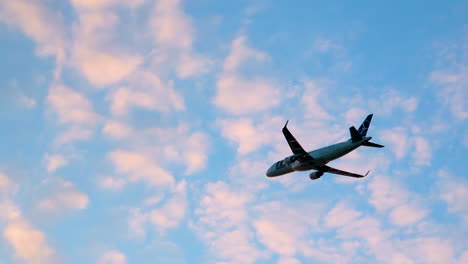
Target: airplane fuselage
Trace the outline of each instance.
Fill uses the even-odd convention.
[[[292,162],[289,161],[294,160],[294,155],[288,157],[275,163],[269,168],[267,172],[267,176],[272,177],[279,176],[296,171],[304,171],[316,169],[317,170],[322,166],[349,153],[371,139],[371,137],[365,137],[361,139],[363,140],[355,141],[349,140],[335,144],[324,147],[319,149],[308,152],[314,159],[306,162],[300,162],[296,160]]]

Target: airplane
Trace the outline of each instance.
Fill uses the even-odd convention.
[[[326,164],[345,155],[359,147],[363,146],[379,148],[383,148],[385,146],[370,142],[372,137],[367,137],[367,132],[371,122],[373,114],[369,114],[360,126],[358,130],[353,126],[349,128],[351,138],[349,140],[308,152],[307,153],[287,128],[288,120],[282,130],[283,133],[293,153],[294,154],[273,164],[266,172],[266,176],[271,177],[275,177],[297,171],[317,170],[309,174],[310,179],[313,180],[319,179],[324,173],[330,173],[345,176],[360,178],[367,176],[369,171],[364,175],[343,171],[327,166]]]

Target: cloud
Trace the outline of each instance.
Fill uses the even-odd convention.
[[[54,143],[59,146],[64,144],[69,143],[76,141],[85,140],[89,139],[93,135],[93,131],[92,129],[79,126],[72,126],[67,129],[59,134]]]
[[[77,8],[98,9],[109,7],[113,5],[127,5],[131,7],[135,7],[140,5],[146,0],[133,0],[129,1],[123,0],[71,0],[72,4]]]
[[[17,257],[29,263],[33,264],[52,263],[55,252],[48,244],[46,240],[46,237],[43,232],[35,229],[27,222],[23,219],[15,219],[7,224],[6,228],[4,230],[3,234],[5,238],[13,248]]]
[[[47,195],[49,197],[38,202],[38,208],[44,211],[61,212],[68,210],[81,210],[86,209],[89,203],[89,199],[87,195],[77,189],[73,183],[66,181],[62,180],[56,183],[51,181],[53,187],[52,193]]]
[[[430,145],[426,139],[420,136],[414,137],[415,149],[413,153],[413,158],[415,161],[416,165],[425,165],[429,167],[432,156],[432,151]]]
[[[391,150],[393,151],[397,159],[401,159],[407,155],[409,148],[410,144],[409,141],[410,141],[409,137],[405,128],[401,127],[397,127],[390,130],[386,130],[380,133],[382,134],[381,138],[385,138],[385,141],[390,143],[392,146]]]
[[[186,195],[186,181],[179,182],[175,188],[173,196],[161,207],[153,210],[149,213],[149,220],[156,228],[165,230],[163,229],[173,228],[179,225],[182,219],[184,218],[187,206]]]
[[[37,104],[35,99],[34,101],[34,98],[26,96],[27,95],[20,95],[18,99],[18,102],[25,107],[29,109],[30,109],[34,108]]]
[[[46,5],[38,1],[14,0],[3,0],[0,9],[0,21],[5,23],[8,25],[18,28],[37,43],[37,54],[41,56],[55,56],[60,60],[64,59],[65,53],[64,47],[65,43],[65,32],[61,25],[64,25],[62,17],[59,13],[49,10]]]
[[[126,256],[122,253],[119,251],[115,250],[111,250],[104,253],[99,259],[97,263],[100,264],[126,264]]]
[[[105,134],[115,139],[123,139],[134,133],[134,132],[131,127],[124,123],[118,121],[112,120],[108,120],[105,124],[102,130],[104,134]]]
[[[173,110],[177,111],[181,111],[185,109],[183,97],[178,93],[168,84],[166,84],[153,73],[146,71],[139,71],[133,75],[129,81],[128,87],[121,87],[111,93],[109,97],[111,104],[111,110],[114,116],[119,116],[126,115],[132,107],[138,107],[150,110],[155,110],[163,112],[168,112]]]
[[[138,138],[132,145],[134,148],[136,146],[147,151],[154,157],[162,162],[169,163],[173,162],[185,165],[186,168],[184,172],[185,175],[190,175],[204,169],[208,160],[208,153],[210,146],[209,136],[205,133],[191,130],[188,124],[182,123],[176,127],[164,128],[151,127],[146,129],[140,129],[140,133],[136,133],[133,137]],[[152,142],[152,146],[148,147],[148,142]]]
[[[151,225],[160,232],[164,232],[168,229],[178,227],[185,216],[187,208],[187,197],[186,182],[182,181],[175,186],[171,197],[165,201],[162,202],[162,198],[158,196],[157,200],[151,201],[150,203],[146,202],[146,205],[151,206],[148,208],[142,208],[132,209],[133,213],[129,220],[129,228],[131,233],[136,236],[145,236],[147,225]],[[156,208],[152,206],[160,204]],[[148,199],[153,199],[156,197],[151,197]]]
[[[183,12],[180,0],[161,0],[156,2],[152,11],[150,23],[150,28],[154,41],[157,45],[158,52],[167,54],[160,63],[166,67],[169,65],[175,65],[177,75],[181,78],[186,78],[198,75],[207,72],[210,61],[192,50],[192,46],[194,41],[194,30],[191,18]]]
[[[127,4],[130,6],[138,6],[142,1],[124,1],[106,0],[102,1],[80,0],[76,0],[72,2],[78,14],[78,21],[74,24],[72,34],[73,41],[70,50],[71,56],[70,65],[80,72],[90,83],[97,87],[106,86],[117,83],[123,80],[138,68],[143,62],[144,58],[136,54],[132,54],[125,46],[125,39],[119,37],[118,27],[123,26],[120,22],[120,17],[109,8],[116,4]]]
[[[275,116],[274,117],[265,118],[265,119],[255,124],[253,120],[248,118],[232,119],[219,120],[222,131],[222,135],[230,141],[235,143],[238,145],[237,150],[238,154],[243,155],[256,151],[263,146],[271,144],[275,139],[279,139],[279,134],[275,131],[282,126],[283,118]]]
[[[422,237],[418,238],[412,239],[402,242],[401,248],[402,246],[403,252],[407,252],[407,255],[411,256],[417,263],[432,263],[436,264],[451,263],[455,263],[453,249],[449,242],[435,237]]]
[[[391,222],[395,224],[395,225],[402,226],[410,225],[418,222],[422,219],[427,215],[427,211],[426,210],[419,207],[417,207],[413,205],[399,205],[398,207],[394,208],[390,215]]]
[[[104,189],[110,189],[108,190],[118,191],[122,189],[125,185],[126,184],[126,180],[122,178],[110,177],[104,177],[99,180],[99,186]]]
[[[421,199],[417,195],[406,190],[395,181],[392,181],[390,178],[383,176],[374,177],[372,181],[367,185],[370,192],[369,203],[373,205],[378,211],[390,211],[390,219],[393,224],[401,226],[413,225],[419,222],[428,215],[428,211],[417,202]]]
[[[301,99],[301,103],[303,104],[305,108],[304,112],[305,112],[306,117],[311,117],[315,119],[322,119],[327,120],[332,118],[320,104],[319,97],[322,90],[323,89],[319,88],[315,82],[308,80],[304,82],[305,89],[304,94]]]
[[[223,182],[217,182],[215,183],[208,183],[205,187],[205,193],[201,198],[200,203],[195,213],[198,218],[193,226],[201,238],[209,247],[215,258],[222,263],[254,263],[259,259],[265,257],[263,253],[253,244],[254,234],[248,226],[246,222],[249,216],[246,208],[247,204],[251,201],[252,197],[245,193],[232,190],[230,186]]]
[[[88,81],[97,86],[103,86],[116,83],[122,80],[138,68],[137,67],[143,62],[142,57],[135,55],[122,54],[114,52],[114,53],[101,51],[77,44],[74,49],[74,63],[78,70],[86,77]]]
[[[167,185],[172,186],[174,183],[174,178],[170,173],[159,167],[157,163],[156,163],[144,154],[136,152],[127,151],[123,150],[116,150],[108,153],[108,158],[111,160],[115,167],[115,170],[119,173],[127,175],[130,182],[143,181],[151,185]]]
[[[438,179],[437,183],[438,189],[438,195],[440,199],[444,201],[447,205],[449,212],[458,214],[466,220],[464,221],[468,221],[468,206],[466,202],[468,198],[468,182],[461,178],[452,176],[443,170],[438,172]]]
[[[260,62],[264,61],[270,57],[267,54],[258,50],[248,47],[246,43],[247,41],[247,37],[242,35],[232,41],[231,46],[231,52],[226,58],[224,62],[223,68],[225,72],[235,72],[239,67],[243,63],[250,60]]]
[[[417,109],[419,101],[417,97],[406,95],[402,95],[398,92],[394,90],[390,90],[387,92],[382,94],[379,100],[373,100],[375,99],[370,100],[370,105],[372,109],[376,109],[376,113],[379,115],[386,116],[390,115],[398,109],[407,113],[412,113]]]
[[[10,180],[8,176],[0,172],[0,224],[4,223],[3,236],[7,243],[13,248],[15,257],[22,260],[26,263],[37,264],[48,263],[54,263],[55,256],[56,254],[54,249],[48,244],[46,236],[43,232],[33,227],[23,216],[20,210],[15,203],[11,200],[11,196],[16,193],[18,186]]]
[[[66,86],[62,85],[55,85],[50,88],[49,93],[47,98],[48,102],[53,110],[57,114],[59,122],[67,124],[92,125],[98,123],[99,117],[94,111],[91,103],[86,97],[72,89]]]
[[[324,222],[325,226],[330,227],[340,227],[350,222],[354,221],[362,215],[362,213],[358,211],[355,211],[355,210],[344,203],[339,203],[330,211],[328,213],[325,217]]]
[[[468,95],[465,88],[468,84],[468,78],[466,77],[468,74],[468,68],[460,68],[453,70],[457,72],[436,71],[432,72],[430,76],[430,81],[434,84],[441,87],[442,89],[439,94],[445,106],[449,108],[453,116],[460,120],[468,119],[468,109],[466,109],[466,99]]]
[[[249,60],[262,61],[266,58],[266,54],[255,50],[246,46],[246,36],[241,36],[231,42],[231,51],[224,61],[224,71],[219,77],[216,84],[217,90],[213,103],[222,109],[232,114],[238,115],[261,111],[268,109],[280,103],[280,93],[279,89],[276,85],[274,80],[263,76],[256,76],[247,78],[236,72],[239,66]]]
[[[304,205],[292,203],[269,202],[263,204],[257,205],[258,215],[257,219],[252,222],[255,229],[258,240],[270,250],[280,255],[288,257],[292,257],[307,251],[307,235],[309,230],[318,224],[318,218],[310,217],[318,213],[318,208],[314,205]]]
[[[44,158],[44,159],[46,163],[46,168],[49,173],[55,172],[58,169],[67,165],[68,164],[68,160],[62,155],[58,154],[51,154],[53,155],[46,154]]]

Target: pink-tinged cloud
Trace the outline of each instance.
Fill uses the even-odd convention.
[[[23,219],[17,219],[8,223],[3,232],[4,237],[12,247],[14,249],[14,253],[17,258],[31,264],[53,263],[54,251],[48,244],[44,233],[34,228],[27,222]]]
[[[90,83],[97,86],[103,86],[116,83],[122,80],[134,71],[143,61],[142,57],[136,55],[132,55],[115,53],[111,53],[90,48],[83,46],[77,46],[81,43],[78,43],[74,50],[74,62],[79,71],[83,74]]]
[[[232,190],[230,186],[222,182],[218,182],[207,184],[199,205],[195,212],[198,217],[193,227],[214,254],[216,261],[222,263],[255,263],[257,260],[265,257],[264,253],[259,250],[253,243],[254,234],[247,224],[248,214],[246,206],[250,202],[252,198],[248,193]]]
[[[127,176],[129,181],[132,182],[143,181],[151,185],[166,185],[173,186],[174,182],[173,176],[168,172],[163,169],[154,161],[142,153],[120,150],[116,150],[108,154],[109,159],[111,160],[115,167],[116,172],[123,174]]]
[[[56,183],[52,182],[52,189],[44,200],[39,201],[38,206],[39,209],[44,211],[51,212],[62,212],[68,210],[81,210],[86,209],[89,203],[89,199],[87,195],[79,190],[72,182],[61,180]]]
[[[162,0],[156,1],[153,9],[151,19],[149,23],[150,29],[155,42],[157,51],[168,54],[168,56],[161,56],[157,59],[162,59],[160,67],[174,67],[179,78],[186,78],[198,75],[207,72],[211,61],[203,56],[194,52],[192,48],[195,32],[192,20],[182,9],[182,1],[178,0]]]
[[[125,264],[127,263],[125,255],[119,251],[115,250],[111,250],[104,253],[99,259],[97,263],[98,264]]]
[[[322,104],[320,104],[320,98],[319,98],[321,94],[323,89],[316,84],[318,83],[308,80],[304,82],[305,89],[304,93],[301,99],[301,103],[302,103],[304,108],[305,116],[310,118],[326,120],[333,119],[327,112],[324,108]]]
[[[56,56],[58,60],[62,60],[65,55],[65,32],[62,27],[63,23],[62,18],[60,14],[51,10],[43,3],[39,1],[15,0],[3,0],[0,6],[0,22],[3,22],[13,27],[18,28],[37,43],[37,53],[41,56]]]
[[[253,49],[246,46],[246,37],[242,36],[232,41],[230,54],[226,58],[224,62],[224,72],[219,77],[216,84],[217,90],[215,97],[213,100],[214,104],[227,112],[238,115],[261,111],[265,110],[277,105],[280,101],[280,91],[273,79],[262,76],[246,77],[238,73],[238,67],[243,64],[250,61],[262,61],[268,56],[262,52]]]
[[[182,96],[178,92],[174,90],[170,83],[165,83],[156,75],[148,71],[138,71],[129,80],[128,86],[121,87],[111,93],[109,97],[111,104],[111,110],[114,116],[122,116],[127,114],[131,109],[136,107],[150,110],[154,110],[163,112],[176,111],[181,111],[185,109],[184,100]]]
[[[49,104],[54,111],[58,117],[59,122],[66,124],[93,125],[97,123],[100,117],[94,112],[93,107],[91,103],[85,96],[74,90],[66,86],[62,85],[55,85],[50,88],[49,93],[47,99]]]
[[[49,173],[52,173],[68,164],[68,161],[63,155],[59,154],[50,154],[52,155],[46,154],[44,158],[44,160],[46,164],[46,168]]]
[[[76,8],[97,9],[107,8],[112,6],[115,5],[126,5],[130,7],[136,7],[142,4],[145,0],[128,0],[130,1],[124,0],[71,0],[71,2],[75,7]]]

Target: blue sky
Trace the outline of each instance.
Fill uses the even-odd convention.
[[[95,263],[99,264],[156,263],[468,263],[468,184],[465,161],[468,147],[467,71],[467,1],[394,1],[386,3],[371,1],[297,1],[293,4],[284,1],[126,0],[3,0],[0,5],[0,126],[1,132],[0,165],[0,263]],[[329,165],[360,174],[370,169],[370,176],[356,180],[328,174],[313,182],[305,171],[274,178],[267,178],[264,173],[272,163],[291,154],[280,128],[290,119],[289,128],[305,148],[310,150],[347,139],[349,126],[358,126],[369,112],[375,115],[368,134],[386,149],[361,148]]]

